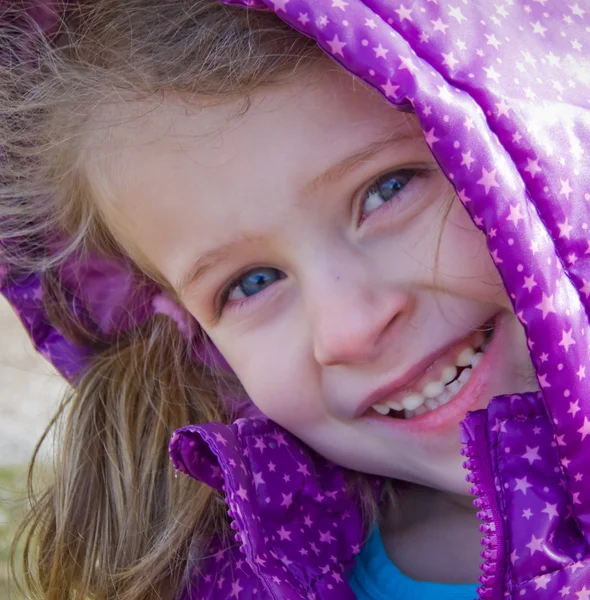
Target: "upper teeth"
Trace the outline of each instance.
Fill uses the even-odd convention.
[[[373,408],[380,414],[385,415],[392,409],[396,411],[405,411],[406,417],[411,417],[417,409],[422,410],[434,410],[450,401],[459,391],[468,380],[473,370],[484,356],[486,350],[475,351],[473,347],[466,347],[458,356],[454,365],[449,365],[443,369],[439,380],[429,382],[423,387],[422,391],[409,393],[400,400],[379,404],[374,404]],[[458,367],[464,368],[457,380]]]

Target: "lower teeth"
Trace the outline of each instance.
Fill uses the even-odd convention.
[[[471,368],[464,368],[457,379],[446,385],[444,390],[437,398],[427,398],[422,405],[413,410],[409,410],[405,409],[401,411],[390,409],[388,416],[395,418],[408,419],[433,411],[451,401],[464,386],[469,379],[473,369]]]
[[[482,359],[490,344],[495,329],[490,324],[484,332],[485,336],[484,342],[476,352],[469,367],[460,368],[459,375],[452,381],[444,386],[443,392],[438,396],[434,398],[426,398],[422,405],[413,410],[398,410],[390,409],[388,416],[395,418],[408,419],[430,412],[451,401],[463,387],[468,380],[473,370]]]

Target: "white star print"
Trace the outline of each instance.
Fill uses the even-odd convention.
[[[447,64],[451,70],[454,66],[460,62],[454,58],[453,52],[447,53],[449,54],[442,53],[443,58],[444,56],[443,64]]]
[[[413,20],[411,16],[412,9],[406,9],[404,5],[402,4],[398,10],[397,8],[394,12],[398,14],[400,21],[401,22],[402,22],[407,19],[408,20],[412,22]]]
[[[239,579],[238,579],[234,582],[232,582],[232,592],[230,597],[238,598],[239,593],[245,589],[241,587],[239,583]]]
[[[465,204],[469,203],[471,201],[471,197],[470,199],[466,194],[465,189],[464,187],[463,189],[459,191],[457,195],[462,203]]]
[[[449,7],[449,16],[455,18],[460,25],[463,21],[467,21],[466,17],[462,14],[461,9],[460,7]]]
[[[522,51],[521,49],[521,53],[523,56],[526,63],[533,65],[531,66],[535,66],[537,59],[533,57],[533,56],[528,50]]]
[[[281,11],[286,12],[286,4],[291,0],[270,0],[274,6],[275,13]]]
[[[538,159],[532,160],[529,158],[527,158],[527,166],[523,169],[527,172],[530,173],[531,177],[534,179],[537,173],[542,171],[542,170],[538,165]]]
[[[470,149],[467,153],[463,153],[461,154],[462,158],[461,166],[462,166],[466,165],[469,170],[471,168],[471,164],[476,160],[471,156],[471,151]]]
[[[298,21],[304,25],[306,25],[310,20],[308,14],[309,13],[299,13],[298,20]]]
[[[498,255],[498,249],[491,251],[490,254],[494,262],[497,264],[503,263],[503,261]]]
[[[528,460],[530,465],[532,465],[533,464],[535,460],[541,460],[541,457],[540,457],[538,452],[539,448],[539,446],[532,448],[527,445],[526,446],[526,450],[525,454],[522,455],[522,458]]]
[[[499,80],[500,74],[496,72],[493,66],[490,67],[483,67],[483,69],[486,73],[486,77],[489,79],[493,79],[495,83],[498,83],[498,78]]]
[[[401,70],[406,69],[410,71],[411,73],[417,70],[417,67],[412,63],[411,58],[407,58],[400,55],[399,58],[401,62],[399,69]]]
[[[431,147],[440,139],[436,137],[434,133],[434,128],[431,128],[428,132],[424,132],[424,136],[426,141],[430,148]]]
[[[583,426],[579,429],[576,431],[581,434],[582,434],[582,441],[584,440],[586,436],[590,434],[590,422],[586,416],[585,415]]]
[[[509,13],[508,13],[503,5],[501,5],[496,7],[496,12],[501,16],[505,18],[507,17]]]
[[[487,45],[491,45],[497,50],[501,44],[497,39],[494,34],[484,34],[487,40]]]
[[[553,295],[547,296],[543,291],[542,296],[542,302],[534,307],[542,311],[543,317],[544,321],[546,317],[549,313],[556,313],[553,304]]]
[[[343,0],[332,0],[332,8],[340,8],[343,12],[347,9],[344,7],[348,6],[348,2],[346,2]]]
[[[542,552],[543,544],[543,537],[537,538],[533,535],[532,534],[531,540],[528,544],[524,545],[530,550],[531,555],[538,551]]]
[[[519,220],[524,220],[524,218],[520,211],[520,206],[518,205],[511,205],[510,208],[510,214],[507,218],[508,221],[512,221],[515,226],[519,226],[518,225]]]
[[[450,89],[446,86],[437,86],[437,87],[439,91],[439,98],[446,102],[452,102],[453,100],[453,96],[449,90]]]
[[[380,42],[378,46],[379,47],[374,47],[373,50],[375,53],[375,57],[377,58],[381,58],[385,59],[387,54],[389,51],[389,49],[384,48]]]
[[[575,340],[573,340],[572,335],[573,329],[568,330],[567,333],[564,329],[562,332],[562,338],[558,345],[563,346],[566,352],[567,353],[570,347],[571,346],[576,344]]]
[[[566,218],[564,222],[564,223],[557,224],[560,231],[559,238],[564,237],[562,238],[570,239],[570,234],[573,228],[573,226],[569,225],[568,219]]]
[[[524,90],[525,96],[529,99],[533,100],[536,96],[536,95],[529,87],[525,87]]]
[[[583,285],[581,289],[580,287],[580,291],[585,294],[585,295],[587,299],[590,294],[590,281],[583,279]]]
[[[540,512],[546,513],[550,519],[558,516],[558,513],[556,509],[557,508],[557,504],[551,504],[547,502],[546,501],[545,506],[545,508]]]
[[[332,40],[327,40],[327,42],[330,47],[332,54],[344,56],[342,50],[348,43],[339,40],[337,33],[334,37]]]
[[[532,487],[532,484],[528,483],[528,479],[526,476],[522,478],[515,478],[516,484],[514,490],[523,492],[525,496],[528,488]]]
[[[536,23],[530,25],[533,27],[533,33],[536,34],[541,35],[543,38],[547,30],[547,28],[543,27],[540,23],[538,20]]]
[[[525,276],[525,282],[523,286],[522,287],[527,289],[529,293],[536,285],[537,285],[535,281],[534,274],[529,277]]]
[[[585,14],[585,11],[581,9],[579,5],[577,3],[573,5],[569,5],[569,7],[573,15],[581,17]]]
[[[576,415],[581,409],[579,406],[579,400],[574,401],[576,402],[570,402],[569,407],[567,413],[572,415],[572,417],[575,417]]]
[[[560,179],[561,186],[560,194],[563,194],[569,201],[569,196],[572,191],[573,191],[569,183],[569,177],[568,179],[562,180]]]
[[[440,18],[435,21],[430,20],[434,27],[434,31],[441,31],[445,36],[446,34],[446,30],[449,26],[443,23],[441,19]]]
[[[317,26],[321,29],[323,29],[329,22],[328,18],[324,15],[322,16],[317,18],[316,20]]]
[[[490,189],[493,187],[499,187],[499,184],[495,181],[495,177],[496,171],[495,169],[489,172],[484,168],[482,168],[482,177],[477,182],[478,184],[483,185],[485,189],[485,193],[488,194]]]
[[[373,19],[365,18],[365,26],[369,27],[371,29],[375,29],[377,26],[374,20]]]
[[[539,576],[535,579],[535,586],[536,584],[535,590],[544,589],[544,591],[547,587],[547,586],[551,579],[550,575],[546,574]]]
[[[492,432],[493,431],[497,433],[505,433],[507,432],[505,424],[505,421],[496,418],[495,424],[492,428]]]
[[[498,118],[504,115],[505,116],[509,118],[509,114],[510,106],[506,104],[504,97],[501,102],[502,103],[496,103],[495,106],[496,106],[498,110],[497,115]]]
[[[381,86],[384,91],[386,96],[389,97],[393,97],[393,98],[397,97],[397,91],[399,88],[399,86],[393,85],[390,80],[391,79],[387,79],[387,82]]]

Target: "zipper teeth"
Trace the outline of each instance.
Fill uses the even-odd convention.
[[[471,484],[470,492],[474,497],[474,506],[479,509],[476,517],[481,521],[480,532],[484,534],[481,543],[484,548],[480,554],[484,561],[480,566],[482,573],[479,577],[481,585],[477,589],[480,598],[492,598],[497,564],[497,538],[493,513],[491,507],[487,504],[485,495],[483,491],[482,478],[480,474],[472,445],[468,442],[466,446],[461,449],[461,454],[467,458],[463,465],[469,472],[465,479]]]

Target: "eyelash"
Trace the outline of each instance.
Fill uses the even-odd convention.
[[[360,193],[355,194],[355,203],[359,205],[356,211],[358,224],[360,225],[373,217],[376,213],[380,215],[395,208],[397,203],[393,201],[389,201],[376,208],[368,215],[363,217],[362,210],[367,197],[372,190],[378,187],[380,181],[389,179],[393,179],[401,173],[410,173],[409,181],[395,198],[399,195],[403,195],[407,188],[412,186],[415,179],[427,178],[431,173],[430,169],[413,167],[407,167],[393,170],[387,171],[375,177],[361,189]],[[251,266],[235,275],[220,292],[216,306],[214,318],[216,323],[221,318],[222,314],[228,303],[228,299],[231,292],[243,276],[257,268],[266,268],[261,266]],[[240,310],[247,307],[250,303],[259,301],[261,296],[265,295],[266,288],[260,292],[232,302],[232,310]],[[356,200],[360,196],[362,204]]]

